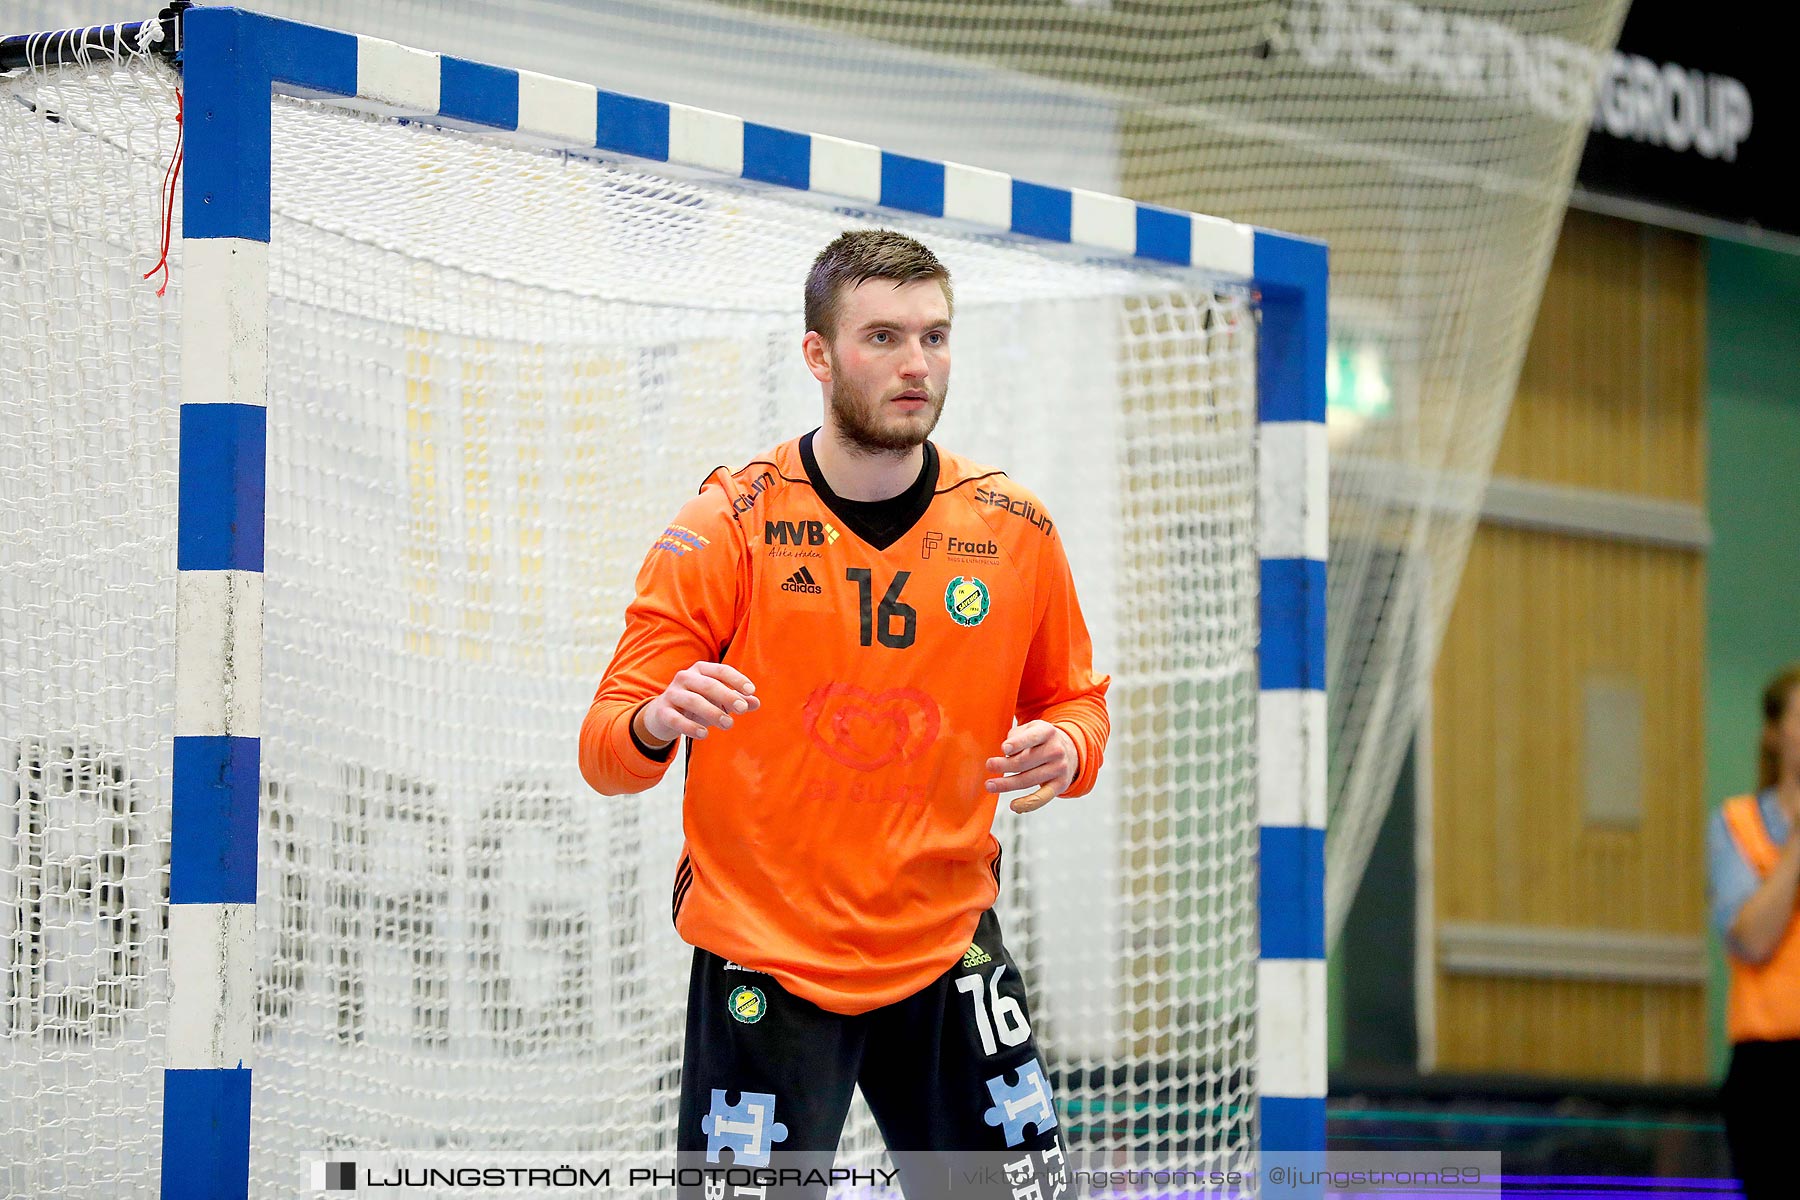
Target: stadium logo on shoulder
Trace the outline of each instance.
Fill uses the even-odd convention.
[[[728,1008],[733,1018],[741,1023],[752,1024],[759,1022],[767,1012],[767,1004],[765,995],[759,988],[748,986],[739,986],[730,993],[728,1000]]]
[[[989,589],[979,578],[958,576],[950,580],[945,593],[945,607],[951,618],[959,624],[968,627],[979,625],[988,614],[991,604]]]
[[[748,491],[735,497],[732,502],[732,508],[741,515],[750,511],[765,491],[772,487],[775,478],[772,472],[765,471],[754,480]]]
[[[1049,536],[1054,528],[1054,522],[1028,499],[1014,496],[991,488],[977,488],[974,494],[975,502],[989,506],[1002,508],[1014,515],[1024,519],[1044,535]]]
[[[815,595],[822,594],[823,590],[807,567],[803,566],[781,584],[781,590]]]

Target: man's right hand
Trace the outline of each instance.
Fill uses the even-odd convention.
[[[662,694],[640,708],[632,720],[639,739],[653,749],[660,750],[682,736],[703,740],[711,727],[731,729],[734,716],[756,711],[760,706],[753,683],[739,671],[722,663],[699,662],[678,672]]]

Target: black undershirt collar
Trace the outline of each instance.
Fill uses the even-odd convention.
[[[801,437],[799,450],[808,478],[825,505],[850,531],[877,550],[885,550],[916,525],[930,506],[938,482],[940,464],[937,450],[929,440],[924,444],[924,460],[918,477],[905,491],[891,498],[877,501],[855,501],[838,496],[831,489],[818,465],[812,446],[816,430]]]

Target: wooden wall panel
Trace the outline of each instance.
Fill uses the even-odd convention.
[[[1691,551],[1485,524],[1478,528],[1442,646],[1434,684],[1431,775],[1436,922],[1699,937],[1704,930],[1703,713],[1704,554]],[[1703,266],[1695,239],[1573,212],[1565,226],[1495,474],[1537,482],[1693,504],[1703,500]],[[1706,1078],[1704,990],[1699,984],[1622,982],[1444,973],[1435,979],[1438,1069],[1668,1082]],[[1584,811],[1585,698],[1590,679],[1636,686],[1642,696],[1643,810],[1635,827],[1593,824]]]
[[[1564,980],[1483,979],[1465,976],[1444,979],[1438,997],[1447,1018],[1440,1026],[1440,1069],[1515,1075],[1521,1074],[1626,1082],[1703,1082],[1708,1076],[1705,1055],[1706,998],[1699,988]]]
[[[1704,500],[1704,263],[1699,242],[1691,236],[1571,210],[1565,222],[1494,469],[1496,475],[1697,503]]]
[[[1702,779],[1698,662],[1703,631],[1703,573],[1697,556],[1685,552],[1507,529],[1481,529],[1477,534],[1439,661],[1434,708],[1434,809],[1439,851],[1439,919],[1671,933],[1698,933],[1702,909],[1701,825],[1697,815]],[[1632,830],[1589,825],[1582,811],[1584,697],[1587,680],[1596,676],[1637,681],[1644,698],[1644,796],[1642,825]]]

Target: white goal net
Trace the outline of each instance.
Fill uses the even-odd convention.
[[[956,371],[939,441],[1009,471],[1042,494],[1063,532],[1111,695],[1113,742],[1095,795],[996,823],[1007,863],[1000,913],[1026,972],[1069,1143],[1187,1167],[1248,1154],[1254,1145],[1256,590],[1254,328],[1246,297],[1181,274],[1051,256],[1018,243],[862,214],[278,98],[274,129],[253,1193],[292,1195],[321,1151],[347,1147],[656,1151],[672,1146],[688,956],[666,917],[680,837],[680,774],[643,796],[603,799],[576,770],[576,731],[616,638],[642,555],[702,477],[816,425],[820,398],[799,360],[801,282],[813,254],[842,227],[880,223],[910,229],[940,252],[958,285]],[[166,296],[142,276],[158,261],[180,77],[161,62],[137,58],[0,78],[0,1017],[0,1195],[151,1196],[160,1157],[173,717],[182,268],[177,204]],[[873,1162],[880,1140],[860,1104],[843,1143],[846,1161]]]

